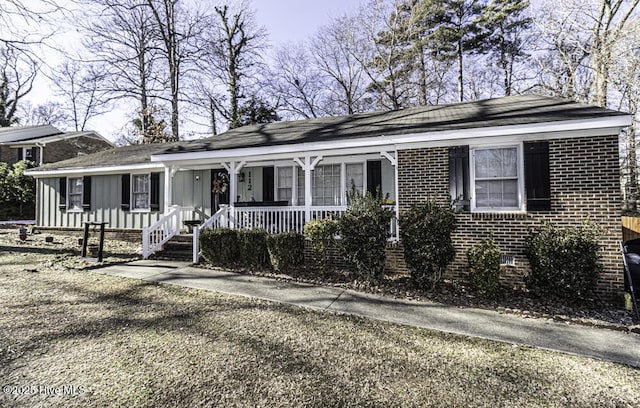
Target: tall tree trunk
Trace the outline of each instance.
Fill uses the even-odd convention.
[[[459,39],[457,44],[458,62],[458,89],[459,101],[462,102],[464,101],[463,88],[464,90],[463,77],[463,56],[462,39]]]

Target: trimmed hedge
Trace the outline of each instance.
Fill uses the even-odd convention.
[[[482,239],[480,243],[470,248],[467,254],[469,269],[469,280],[472,287],[483,297],[494,297],[500,292],[500,249],[496,244],[492,237],[488,239]]]
[[[240,247],[239,261],[239,265],[245,267],[267,267],[269,264],[269,253],[267,247],[267,232],[259,229],[252,229],[250,230],[238,230],[239,243]]]
[[[215,266],[235,266],[240,258],[240,245],[238,231],[226,228],[217,228],[215,229],[209,229],[202,231],[199,238],[199,242],[203,257],[211,264]]]
[[[596,288],[598,277],[603,268],[600,259],[600,249],[599,240],[601,232],[597,224],[586,222],[578,227],[562,229],[548,223],[530,233],[527,243],[526,253],[531,267],[531,272],[526,281],[527,287],[535,294],[542,296],[550,296],[571,301],[582,300],[589,297]]]
[[[276,234],[267,236],[266,241],[271,264],[274,270],[281,272],[290,272],[300,268],[304,265],[304,244],[305,240],[302,234],[294,232]]]

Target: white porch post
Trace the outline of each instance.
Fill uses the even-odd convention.
[[[166,214],[170,209],[172,205],[172,186],[173,182],[172,181],[174,176],[178,169],[174,166],[168,167],[165,166],[164,173],[164,213]]]
[[[234,161],[226,163],[221,163],[229,175],[229,194],[230,208],[234,208],[233,203],[235,202],[237,193],[237,176],[239,172],[246,163],[246,161],[241,161],[239,164]],[[228,227],[233,228],[231,221]]]
[[[313,159],[308,155],[304,157],[304,162],[299,158],[294,158],[294,161],[304,170],[305,174],[305,223],[311,220],[312,192],[312,186],[311,172],[315,167],[322,159],[322,156],[318,156]]]
[[[395,216],[396,220],[395,231],[395,237],[396,241],[399,241],[399,196],[398,173],[398,154],[396,149],[393,156],[389,152],[383,151],[380,153],[382,157],[386,158],[394,168],[395,197]]]

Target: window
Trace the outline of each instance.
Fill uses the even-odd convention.
[[[362,163],[351,163],[346,165],[346,171],[345,190],[348,194],[350,192],[353,184],[358,191],[363,192],[364,188],[364,171]]]
[[[471,168],[473,172],[472,178],[474,195],[473,206],[476,210],[496,210],[500,211],[509,210],[522,210],[521,195],[520,165],[522,161],[520,157],[520,148],[514,146],[498,148],[477,148],[473,150]]]
[[[297,203],[298,206],[305,206],[305,172],[299,167],[295,167],[296,177],[296,181]]]
[[[283,201],[287,200],[291,203],[293,187],[293,167],[277,167],[277,194],[278,200]]]
[[[79,178],[68,178],[68,186],[67,209],[69,211],[83,211],[83,178],[81,177]]]
[[[29,148],[25,147],[24,149],[23,147],[23,156],[24,160],[29,161],[35,161],[35,148]]]
[[[328,165],[316,166],[312,174],[312,205],[329,206],[340,205],[340,193],[341,171],[341,166],[337,164],[335,165]]]
[[[132,210],[150,210],[150,174],[135,174],[131,175],[132,183]]]

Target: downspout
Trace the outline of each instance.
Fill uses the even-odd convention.
[[[36,146],[39,147],[40,152],[39,159],[39,165],[41,166],[43,163],[44,152],[44,148],[45,144],[40,142],[36,142]]]

